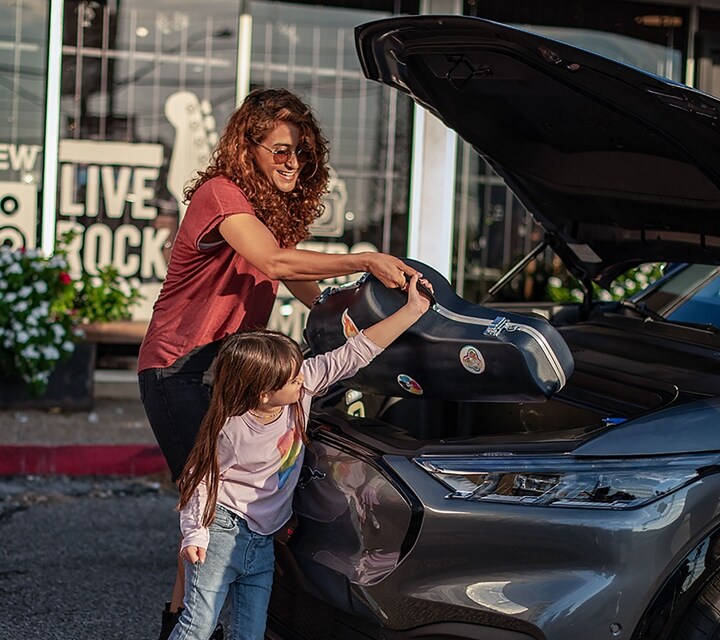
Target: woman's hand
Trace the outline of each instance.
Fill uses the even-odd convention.
[[[385,286],[389,288],[405,288],[407,277],[420,274],[417,270],[411,267],[398,258],[384,253],[367,253],[368,271],[379,280]]]
[[[205,562],[206,554],[206,549],[193,545],[189,545],[181,550],[181,557],[186,560],[193,564],[199,563],[202,564]]]

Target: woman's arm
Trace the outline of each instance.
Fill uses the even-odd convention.
[[[313,281],[284,281],[284,284],[293,296],[305,305],[308,309],[312,308],[314,300],[319,295],[321,290],[317,282]]]
[[[365,252],[354,254],[327,254],[320,252],[296,249],[284,249],[279,247],[273,235],[261,221],[252,215],[231,215],[224,219],[219,226],[220,234],[236,251],[271,279],[287,281],[302,281],[317,280],[368,271],[376,277],[386,286],[392,288],[403,288],[406,281],[405,276],[413,276],[417,271],[396,257],[381,253]]]

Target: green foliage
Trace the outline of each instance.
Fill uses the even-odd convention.
[[[123,320],[129,319],[131,309],[141,298],[139,291],[127,284],[125,280],[120,277],[118,271],[115,267],[103,267],[94,277],[84,272],[75,284],[74,306],[77,313],[84,321],[93,323]]]
[[[593,284],[593,299],[601,301],[617,301],[628,298],[644,289],[650,284],[662,276],[664,263],[647,263],[628,271],[620,277],[613,281],[608,291]],[[583,298],[583,291],[576,279],[566,273],[562,275],[557,274],[548,278],[546,291],[549,299],[556,302],[581,302]]]
[[[61,237],[55,255],[48,258],[36,249],[13,249],[0,245],[0,375],[8,377],[22,377],[33,394],[42,394],[46,388],[51,374],[59,362],[70,356],[83,333],[80,329],[81,324],[130,319],[132,307],[142,298],[139,291],[125,282],[114,267],[104,267],[94,276],[84,273],[75,281],[68,272],[67,247],[76,234],[71,232]]]
[[[72,312],[75,293],[72,280],[67,271],[67,262],[62,254],[47,259],[37,250],[13,250],[3,245],[0,249],[0,374],[7,376],[20,376],[29,386],[32,393],[41,393],[46,387],[51,373],[59,361],[67,357],[74,351],[76,336],[74,332],[76,321]]]

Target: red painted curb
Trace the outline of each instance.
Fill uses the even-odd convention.
[[[1,445],[0,450],[0,475],[58,475],[77,476],[92,475],[135,476],[148,475],[168,470],[167,466],[159,448],[155,445],[62,445],[58,446],[36,445]]]

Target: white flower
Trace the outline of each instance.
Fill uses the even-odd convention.
[[[20,351],[20,355],[21,355],[26,359],[36,359],[41,355],[35,346],[36,345],[28,345]]]
[[[16,300],[17,296],[15,292],[8,292],[4,297],[4,301],[10,303],[14,302]]]
[[[39,280],[34,283],[34,287],[38,294],[44,294],[48,291],[48,287],[46,282],[41,280]]]
[[[21,274],[22,272],[22,268],[19,263],[15,262],[11,264],[10,264],[6,272],[9,274]]]
[[[50,308],[46,305],[45,306],[41,305],[34,307],[30,313],[28,317],[31,317],[37,320],[43,319],[47,317]]]
[[[46,346],[42,348],[42,354],[46,359],[51,360],[56,360],[60,358],[60,353],[56,347],[52,346]]]
[[[23,330],[17,333],[16,337],[16,341],[20,344],[24,344],[28,341],[29,337],[29,335]]]
[[[30,305],[29,304],[29,303],[25,301],[20,301],[22,302],[17,303],[14,308],[16,312],[22,313],[28,309]]]
[[[66,269],[67,267],[67,263],[64,258],[58,255],[54,255],[48,262],[49,266],[53,268],[57,268]]]
[[[53,323],[51,326],[51,330],[53,331],[56,342],[65,337],[66,333],[65,328],[61,325],[57,323]]]

